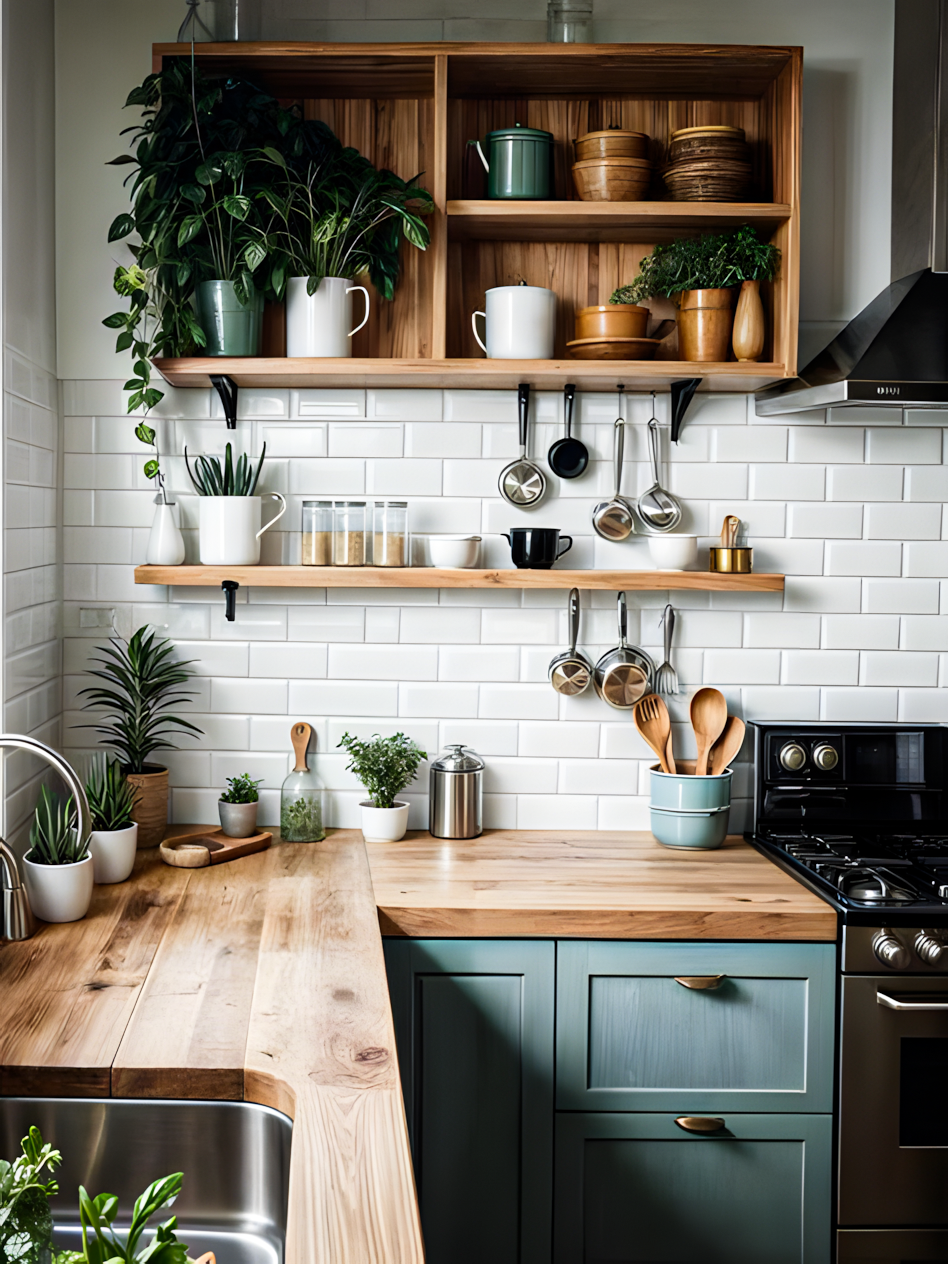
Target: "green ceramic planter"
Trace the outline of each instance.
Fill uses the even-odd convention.
[[[213,280],[201,283],[196,288],[198,318],[208,342],[203,354],[210,356],[256,356],[260,354],[263,310],[263,293],[256,290],[248,307],[241,304],[235,293],[233,281]]]

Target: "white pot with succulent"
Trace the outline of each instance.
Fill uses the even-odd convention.
[[[427,756],[413,741],[401,733],[385,739],[376,734],[366,743],[346,733],[338,744],[346,749],[351,758],[346,771],[352,771],[370,794],[369,800],[360,803],[364,839],[368,842],[392,842],[400,840],[406,832],[410,804],[396,800],[397,796],[415,779],[419,765]]]
[[[138,833],[138,825],[133,819],[137,795],[123,772],[119,760],[109,760],[103,753],[94,758],[86,784],[86,792],[89,803],[93,827],[89,842],[93,862],[94,882],[101,884],[112,884],[125,881],[131,874],[136,856]]]
[[[185,457],[188,473],[199,496],[199,550],[201,565],[252,565],[260,563],[261,536],[274,525],[286,511],[286,500],[279,491],[254,495],[267,450],[265,442],[256,469],[244,453],[234,461],[231,443],[227,443],[224,457],[198,455],[192,471],[186,446]],[[261,525],[264,496],[272,496],[280,505],[279,511],[267,524]]]
[[[219,803],[219,813],[222,831],[227,837],[238,838],[246,838],[254,834],[256,829],[259,794],[257,788],[263,779],[253,781],[247,773],[231,778],[227,778],[228,790],[222,794]]]
[[[52,793],[42,785],[30,831],[30,848],[24,858],[24,879],[31,907],[36,916],[46,922],[64,923],[78,920],[85,916],[91,901],[94,880],[93,863],[87,839],[78,823],[74,799]]]

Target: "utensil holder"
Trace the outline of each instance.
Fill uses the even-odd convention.
[[[710,547],[709,569],[713,572],[724,573],[751,573],[753,569],[753,547]]]
[[[657,764],[650,768],[650,821],[652,834],[661,845],[675,848],[708,850],[719,848],[727,834],[730,807],[731,771],[713,776],[694,776],[693,765],[687,771],[666,775]]]

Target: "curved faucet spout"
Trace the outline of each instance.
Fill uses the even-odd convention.
[[[77,824],[80,842],[88,841],[92,828],[90,809],[82,780],[74,769],[58,752],[29,736],[14,734],[0,734],[0,749],[18,749],[34,755],[48,763],[59,775],[65,784],[76,805],[77,815]]]

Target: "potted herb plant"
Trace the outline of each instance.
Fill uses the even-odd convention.
[[[138,826],[133,817],[136,795],[135,789],[130,785],[117,759],[110,760],[103,752],[93,758],[85,788],[92,820],[92,831],[89,842],[93,862],[94,882],[101,884],[111,884],[125,881],[132,872],[137,848]]]
[[[64,923],[82,919],[88,910],[92,895],[94,879],[93,863],[87,839],[81,837],[73,798],[54,794],[45,785],[41,787],[30,830],[30,847],[24,858],[24,877],[31,908],[36,916],[46,922]]]
[[[397,801],[397,796],[415,779],[419,765],[428,755],[401,732],[385,739],[376,734],[367,743],[346,733],[338,744],[346,749],[350,757],[346,770],[353,772],[369,794],[369,799],[360,803],[364,839],[369,842],[398,841],[405,835],[410,804]]]
[[[51,1174],[61,1162],[61,1153],[45,1143],[35,1125],[21,1141],[21,1153],[12,1163],[0,1158],[0,1259],[18,1264],[48,1264],[52,1245],[53,1222],[48,1199],[58,1193],[58,1184]]]
[[[96,723],[82,726],[93,729],[118,756],[124,776],[137,795],[132,818],[138,825],[137,848],[142,849],[157,846],[165,835],[168,811],[168,770],[148,760],[156,751],[176,749],[173,737],[188,733],[201,737],[204,731],[192,722],[169,713],[170,708],[190,697],[193,691],[182,688],[191,679],[190,662],[178,663],[172,659],[173,645],[144,626],[127,641],[115,636],[108,646],[98,647],[103,656],[92,660],[99,665],[89,673],[105,682],[79,691],[87,699],[82,709],[101,709],[104,713]]]
[[[228,790],[221,795],[218,805],[222,831],[227,837],[242,838],[251,836],[256,830],[259,797],[258,788],[263,779],[252,780],[250,775],[245,773],[232,778],[227,778]]]
[[[279,491],[254,495],[266,455],[265,442],[256,468],[244,453],[234,462],[232,445],[227,443],[224,456],[197,456],[193,470],[185,447],[185,457],[188,473],[199,496],[199,542],[200,562],[205,565],[250,565],[260,563],[261,536],[277,522],[286,510],[286,500]],[[279,512],[267,523],[261,527],[263,496],[272,496],[280,505]]]

